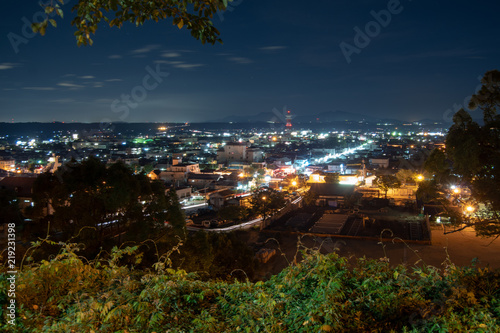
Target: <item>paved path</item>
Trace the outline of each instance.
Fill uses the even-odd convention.
[[[391,263],[396,264],[401,263],[406,261],[409,264],[413,264],[421,259],[427,264],[439,267],[449,258],[454,264],[461,266],[470,265],[474,258],[478,258],[480,266],[484,266],[488,265],[492,268],[500,268],[500,238],[492,243],[493,238],[484,238],[476,237],[475,232],[472,228],[468,228],[462,231],[445,235],[442,229],[432,229],[432,245],[419,245],[411,244],[407,246],[403,244],[399,244],[385,243],[385,249]],[[340,255],[347,255],[364,256],[377,259],[384,256],[384,252],[382,246],[375,241],[339,240]]]
[[[469,266],[474,258],[478,258],[480,267],[490,266],[495,269],[500,269],[500,238],[490,244],[492,238],[488,239],[476,237],[474,229],[469,228],[460,232],[444,235],[442,229],[434,228],[432,232],[432,245],[411,244],[407,246],[401,243],[385,242],[385,249],[392,265],[396,265],[405,262],[409,265],[413,265],[421,259],[425,263],[442,269],[448,258],[457,266]],[[368,258],[377,259],[384,257],[384,251],[378,241],[336,238],[310,237],[302,237],[301,243],[306,247],[316,248],[322,243],[322,253],[332,252],[337,247],[339,255],[352,258],[365,256]],[[270,239],[276,239],[285,255],[276,255],[266,264],[261,266],[260,273],[263,278],[268,278],[273,274],[277,274],[292,262],[297,252],[297,243],[298,235],[279,233],[275,235],[259,233],[259,242],[266,242],[266,247],[277,248],[277,242]]]

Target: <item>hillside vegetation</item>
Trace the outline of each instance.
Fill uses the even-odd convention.
[[[148,270],[133,269],[142,259],[137,247],[115,248],[106,260],[97,258],[91,262],[79,257],[75,244],[64,244],[60,254],[49,260],[23,267],[17,273],[16,324],[11,326],[7,321],[7,266],[1,266],[0,290],[1,318],[0,331],[5,332],[391,332],[500,332],[500,272],[474,267],[458,267],[450,263],[440,269],[424,265],[409,267],[402,266],[390,267],[387,259],[376,260],[358,259],[355,265],[349,265],[346,259],[334,254],[323,255],[315,251],[303,249],[304,260],[291,266],[264,282],[237,281],[231,282],[198,279],[196,274],[170,268],[169,254],[164,255]]]

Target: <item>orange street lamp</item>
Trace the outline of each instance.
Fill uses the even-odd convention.
[[[292,186],[295,186],[293,187],[297,186],[297,182],[296,181],[292,181]]]
[[[424,180],[424,176],[420,174],[416,177],[417,179],[417,181],[423,181]]]
[[[467,213],[471,213],[474,212],[475,208],[474,207],[469,205],[469,207],[468,205],[465,209]]]

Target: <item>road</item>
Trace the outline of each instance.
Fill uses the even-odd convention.
[[[237,225],[221,228],[214,228],[214,229],[198,227],[189,226],[188,225],[187,230],[194,231],[204,230],[208,232],[215,232],[219,233],[224,232],[231,232],[236,230],[249,229],[262,222],[262,218],[260,217],[250,221],[244,222]],[[297,204],[302,200],[302,196],[299,196],[290,202],[284,207],[279,210],[278,212],[286,208],[290,205]]]

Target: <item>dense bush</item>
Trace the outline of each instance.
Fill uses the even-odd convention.
[[[264,282],[236,281],[232,282],[202,281],[195,275],[169,268],[170,258],[164,255],[150,270],[133,269],[133,263],[142,260],[136,247],[114,250],[109,259],[88,262],[78,256],[74,245],[65,245],[60,254],[51,260],[21,268],[17,276],[17,317],[15,327],[6,323],[6,313],[2,312],[1,332],[329,332],[496,332],[500,331],[500,273],[485,268],[448,266],[442,269],[429,266],[415,267],[391,266],[384,260],[379,261],[359,259],[353,267],[336,254],[322,255],[317,252],[304,250],[304,261],[287,268],[279,274]],[[6,267],[2,267],[0,285],[1,311],[5,311],[7,299]]]

